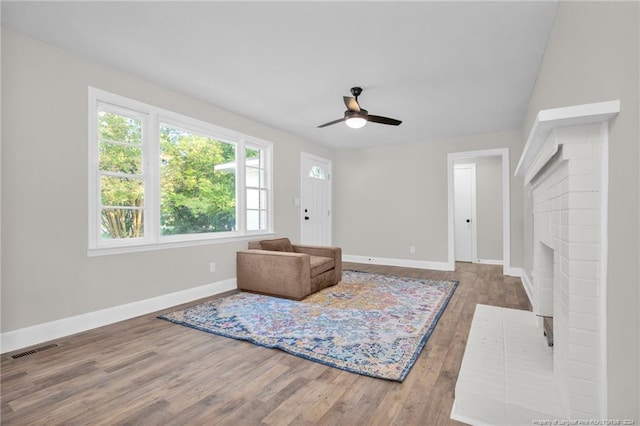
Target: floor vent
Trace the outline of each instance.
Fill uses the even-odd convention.
[[[50,349],[55,347],[59,347],[60,346],[56,343],[52,343],[44,346],[39,347],[23,352],[12,355],[8,358],[13,359],[17,359]]]

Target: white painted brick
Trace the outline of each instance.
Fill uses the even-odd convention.
[[[594,148],[592,144],[588,143],[567,143],[562,146],[562,155],[563,159],[567,159],[594,158],[599,158],[599,152],[594,152]]]
[[[577,296],[573,295],[571,298],[571,310],[575,312],[582,313],[592,313],[597,312],[598,306],[598,299],[595,297],[591,297]]]
[[[599,209],[580,209],[578,210],[570,210],[562,212],[562,216],[563,224],[566,216],[567,224],[571,226],[599,226],[600,220],[600,213]]]
[[[599,288],[597,280],[593,279],[589,279],[569,278],[569,290],[572,295],[579,296],[585,296],[594,298],[598,296],[598,288]]]
[[[599,279],[599,263],[595,261],[590,261],[570,260],[568,272],[569,276],[577,278],[593,279],[594,278]]]
[[[599,403],[598,399],[575,394],[571,394],[569,399],[571,408],[577,410],[585,412],[589,412],[593,413],[594,418],[598,410]]]
[[[600,238],[599,233],[599,228],[596,226],[566,226],[568,236],[567,241],[573,243],[595,243],[599,242]]]
[[[570,258],[569,257],[569,247],[568,243],[564,241],[560,241],[559,247],[558,248],[558,252],[564,257]]]
[[[563,194],[568,192],[570,187],[569,183],[570,177],[566,177],[568,178],[564,178],[558,181],[557,186],[558,184],[560,188],[560,192]]]
[[[569,317],[569,325],[571,328],[580,329],[587,331],[597,332],[599,330],[598,317],[596,313],[590,313],[572,312]]]
[[[572,393],[592,398],[599,398],[600,391],[597,381],[581,379],[572,377],[573,378],[569,378],[568,383],[570,389]]]
[[[577,345],[571,344],[567,347],[569,352],[568,354],[569,358],[574,360],[588,364],[595,365],[599,362],[599,354],[597,348],[588,347]],[[594,376],[591,380],[597,380]]]
[[[592,140],[594,133],[599,135],[599,127],[598,123],[593,125],[572,126],[555,129],[556,140],[564,146],[570,144],[578,143],[582,145]]]
[[[570,178],[568,180],[568,191],[576,192],[585,191],[599,191],[600,187],[600,175],[596,174],[590,174],[586,175],[582,175],[578,177]]]
[[[574,159],[569,162],[568,173],[572,176],[596,174],[600,173],[600,158],[594,158],[592,159]]]
[[[573,361],[569,363],[569,377],[582,378],[582,379],[593,380],[598,377],[597,372],[598,369],[596,365],[573,360]]]
[[[582,418],[596,418],[595,414],[599,409],[599,333],[598,308],[600,262],[600,157],[601,153],[600,136],[600,127],[596,125],[555,129],[550,140],[561,144],[561,160],[555,159],[554,170],[541,176],[533,190],[533,241],[542,242],[553,249],[553,268],[539,263],[547,260],[539,244],[534,251],[534,299],[553,304],[555,344],[553,358],[555,373],[560,387],[571,394],[565,395],[570,399],[572,412],[585,414]],[[519,357],[509,361],[522,367],[527,365],[527,359]],[[548,280],[549,270],[553,270],[553,280]]]
[[[568,203],[566,208],[579,209],[599,209],[600,203],[600,196],[599,192],[571,192],[566,194],[568,199]]]
[[[569,260],[573,260],[598,261],[600,256],[600,244],[576,243],[572,243],[568,245]]]
[[[578,329],[570,328],[570,333],[569,344],[570,344],[592,348],[595,348],[599,346],[599,338],[598,333],[591,331],[587,331]]]

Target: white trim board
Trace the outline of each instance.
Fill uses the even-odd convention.
[[[494,265],[499,265],[501,266],[505,263],[501,260],[485,259],[477,259],[477,263],[479,264]]]
[[[342,258],[343,262],[349,262],[380,265],[406,267],[411,268],[446,271],[452,271],[447,262],[422,261],[416,260],[377,257],[371,256],[349,255],[343,255]]]
[[[185,303],[236,289],[236,278],[225,280],[147,299],[66,318],[6,332],[0,335],[0,353],[9,352],[103,326],[168,308]]]

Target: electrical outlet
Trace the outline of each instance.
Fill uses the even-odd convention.
[[[210,265],[210,272],[216,272],[216,264],[215,262],[211,262]]]
[[[411,254],[415,254],[416,250],[415,246],[410,246],[410,249],[409,250]]]

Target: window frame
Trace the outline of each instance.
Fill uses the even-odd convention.
[[[273,235],[273,143],[248,135],[122,96],[89,86],[88,91],[89,148],[88,175],[88,256],[155,250],[169,248],[222,243],[249,239],[258,235]],[[236,149],[235,164],[236,230],[216,233],[202,233],[171,235],[161,236],[160,219],[160,129],[161,125],[173,126],[182,130],[199,134],[222,142],[234,144]],[[102,203],[100,189],[99,146],[98,123],[98,114],[99,110],[140,118],[142,129],[142,167],[144,192],[143,223],[143,236],[138,238],[105,239],[101,237],[101,223]],[[247,231],[246,226],[247,204],[245,179],[246,147],[260,148],[264,156],[265,188],[267,192],[267,220],[266,229]]]

